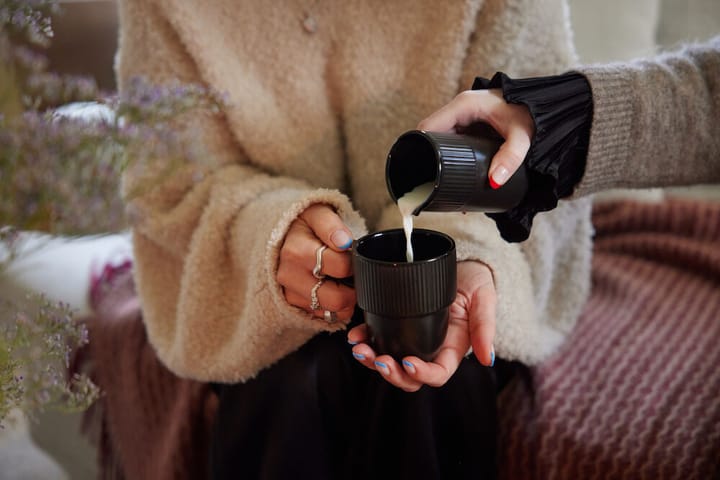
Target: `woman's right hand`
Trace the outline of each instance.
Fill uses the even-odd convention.
[[[287,302],[329,322],[340,321],[346,324],[352,316],[356,299],[355,290],[328,278],[320,279],[313,274],[319,248],[326,246],[320,253],[322,267],[317,275],[343,279],[352,275],[351,260],[349,249],[352,244],[352,234],[339,216],[329,205],[315,204],[305,209],[291,225],[281,248],[276,280],[282,286]],[[317,308],[311,308],[313,288],[318,302]]]
[[[420,122],[417,128],[424,131],[452,132],[479,122],[488,123],[506,140],[493,158],[488,172],[491,186],[497,188],[504,184],[521,165],[529,149],[534,132],[534,123],[528,109],[524,105],[510,104],[505,101],[499,89],[470,90],[460,93],[450,102]]]

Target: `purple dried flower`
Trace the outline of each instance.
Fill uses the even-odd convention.
[[[85,78],[62,76],[47,72],[44,58],[31,50],[11,45],[9,34],[19,34],[42,43],[51,35],[49,16],[57,7],[57,0],[2,0],[0,8],[0,53],[0,65],[8,66],[11,77],[17,80],[19,98],[0,114],[0,198],[11,200],[0,202],[0,242],[10,250],[10,261],[18,245],[18,230],[41,230],[59,234],[82,234],[115,231],[126,228],[123,204],[119,194],[119,178],[124,168],[132,167],[142,174],[157,159],[166,159],[160,174],[153,173],[135,194],[141,194],[186,164],[198,165],[190,174],[195,182],[203,179],[202,149],[193,138],[183,137],[173,126],[179,116],[194,111],[217,112],[227,103],[225,97],[196,85],[171,84],[162,86],[152,85],[141,78],[132,79],[123,95],[100,99],[95,83]],[[89,341],[87,328],[74,320],[68,305],[37,297],[29,301],[35,308],[28,312],[13,304],[0,305],[0,423],[10,408],[20,407],[27,412],[56,407],[86,407],[100,394],[87,377],[75,375],[67,382],[65,376],[72,352]],[[89,121],[83,116],[46,111],[50,106],[95,98],[95,109],[103,107],[111,111]]]
[[[66,374],[72,352],[87,343],[87,329],[84,324],[75,321],[68,305],[61,302],[53,302],[40,295],[29,297],[28,305],[36,307],[34,314],[19,311],[14,318],[23,320],[8,324],[0,322],[0,370],[0,423],[11,408],[20,408],[28,414],[48,408],[84,409],[98,397],[99,391],[85,376],[75,375],[66,381]],[[16,305],[5,303],[0,310],[0,318],[10,312],[19,310]],[[24,374],[16,373],[21,366]]]
[[[18,34],[24,36],[28,41],[40,45],[46,45],[48,41],[53,35],[51,20],[51,15],[59,12],[59,2],[56,0],[4,0],[0,6],[0,24],[4,27],[12,34]]]

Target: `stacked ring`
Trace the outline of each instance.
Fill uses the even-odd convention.
[[[324,251],[328,247],[325,245],[321,245],[316,251],[316,262],[315,266],[312,271],[313,276],[318,279],[322,279],[326,276],[321,273],[322,269],[322,255]]]
[[[336,312],[328,311],[330,310],[325,310],[323,314],[323,317],[326,322],[330,324],[335,323],[337,320],[337,316]]]
[[[324,282],[325,276],[322,272],[322,257],[323,253],[328,247],[324,244],[316,249],[316,262],[312,272],[313,276],[318,280],[311,290],[311,299],[310,308],[314,311],[322,309],[318,296],[318,291]],[[324,310],[323,315],[323,319],[330,324],[337,322],[337,313],[328,310]]]
[[[324,282],[324,278],[322,278],[312,287],[311,294],[311,300],[310,307],[313,311],[321,309],[321,306],[319,302],[318,295],[318,291],[320,287]]]

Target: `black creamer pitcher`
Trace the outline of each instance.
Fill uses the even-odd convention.
[[[433,182],[434,188],[424,202],[412,212],[416,216],[422,211],[453,212],[458,211],[462,212],[471,211],[496,212],[506,211],[518,205],[527,191],[527,175],[523,164],[504,185],[494,190],[489,184],[488,171],[492,159],[504,140],[489,128],[483,135],[430,132],[417,130],[408,131],[399,137],[390,150],[386,164],[386,180],[389,193],[394,201],[421,184]]]

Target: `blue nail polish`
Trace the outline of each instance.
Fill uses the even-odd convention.
[[[343,250],[350,248],[351,244],[352,246],[353,241],[351,238],[348,242],[343,245],[342,245],[338,247]]]
[[[353,345],[353,346],[357,344],[359,342],[352,341],[348,339],[348,341],[347,339],[348,344]]]
[[[493,367],[495,362],[495,353],[493,349],[491,352],[491,359],[490,366]]]
[[[389,373],[389,370],[386,364],[382,362],[378,361],[373,362],[375,363],[376,367],[380,368],[381,372],[386,374]]]
[[[410,362],[406,360],[403,360],[402,363],[409,369],[411,373],[414,373],[415,371],[415,366]]]
[[[358,359],[359,360],[365,360],[366,357],[362,354],[354,352],[352,354],[354,358]]]

